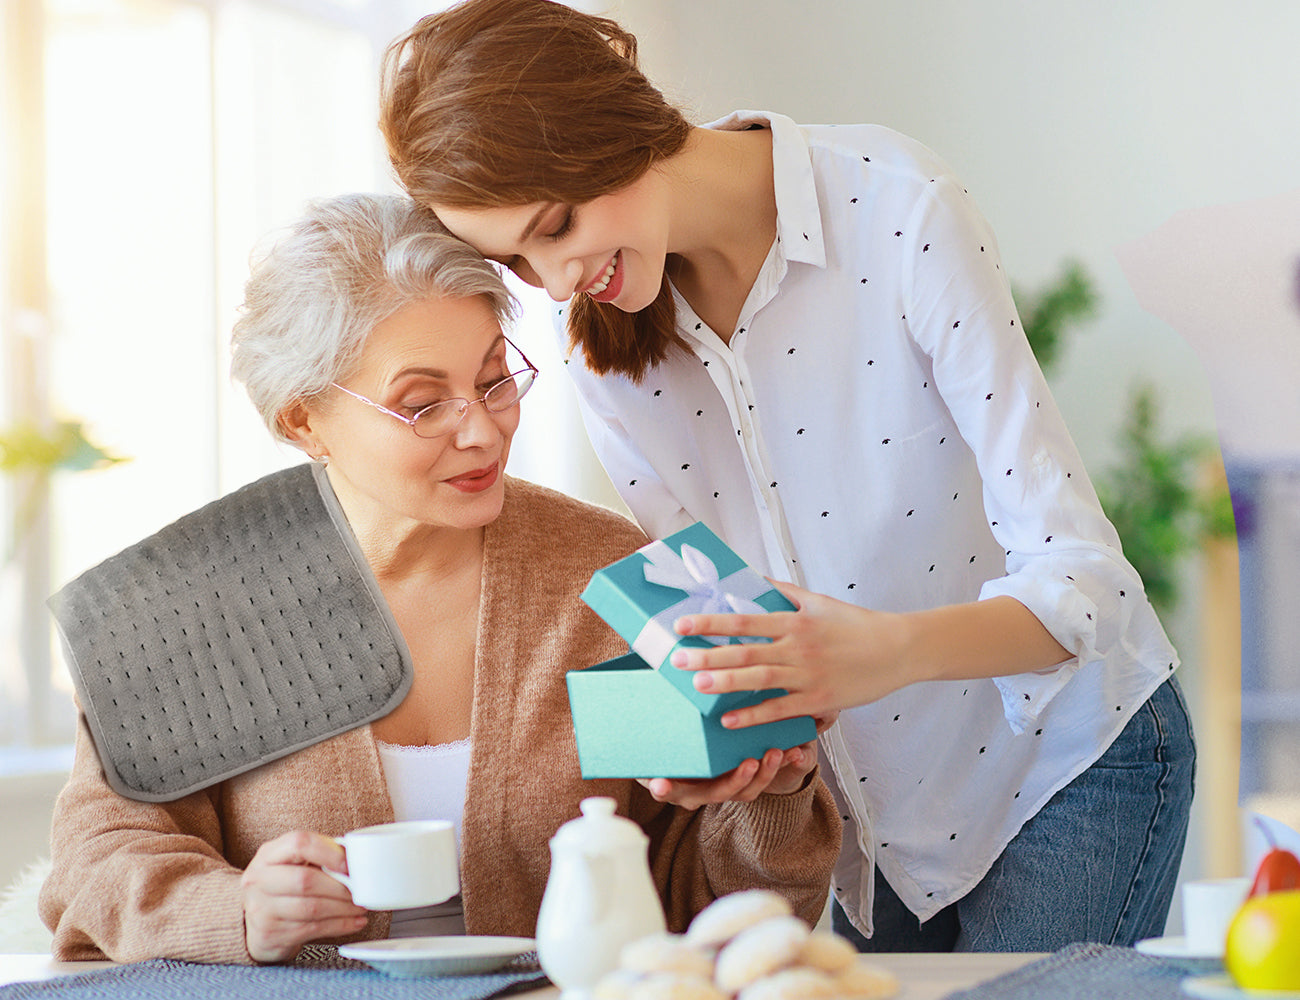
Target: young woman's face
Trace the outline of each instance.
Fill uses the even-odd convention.
[[[669,244],[669,215],[666,185],[658,171],[650,169],[629,186],[578,205],[553,202],[490,208],[465,208],[431,205],[440,220],[456,235],[490,259],[503,263],[528,284],[545,289],[555,301],[565,301],[579,292],[628,312],[636,312],[652,303],[659,293]]]
[[[316,446],[328,456],[330,480],[351,514],[359,503],[381,521],[414,521],[437,527],[472,528],[487,525],[499,515],[504,495],[504,473],[511,440],[519,422],[519,405],[493,414],[481,402],[470,406],[455,429],[438,438],[420,438],[410,426],[333,387],[314,405],[304,406]],[[507,357],[507,345],[490,305],[482,297],[430,299],[410,302],[375,327],[363,349],[360,367],[339,385],[407,418],[431,404],[457,397],[473,401],[520,365],[513,351]]]

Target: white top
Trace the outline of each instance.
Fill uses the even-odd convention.
[[[568,365],[597,455],[646,533],[658,538],[702,519],[761,573],[866,607],[904,612],[1005,594],[1024,602],[1074,658],[1057,669],[990,680],[921,683],[845,713],[821,742],[848,822],[833,889],[853,923],[868,934],[874,860],[912,911],[923,920],[970,891],[1022,825],[1060,788],[1093,763],[1178,661],[1107,519],[1023,334],[992,233],[961,184],[929,149],[880,126],[802,126],[774,113],[738,112],[709,127],[739,129],[758,121],[772,128],[779,232],[726,346],[678,294],[678,325],[693,353],[676,353],[637,384],[621,377],[595,378],[575,351]]]
[[[472,744],[467,740],[431,746],[405,746],[376,741],[396,821],[441,819],[453,822],[457,854],[459,858],[465,794]],[[464,935],[465,927],[461,896],[458,894],[445,902],[428,907],[394,911],[390,933],[391,938],[443,935]]]

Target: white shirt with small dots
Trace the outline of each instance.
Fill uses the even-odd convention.
[[[567,363],[596,453],[637,520],[653,538],[703,520],[758,571],[864,607],[903,612],[1009,594],[1027,606],[1074,657],[1053,669],[986,680],[922,683],[843,713],[820,747],[846,820],[844,851],[832,887],[851,921],[869,934],[874,863],[922,921],[970,891],[1020,828],[1053,794],[1093,763],[1179,661],[1105,515],[1023,333],[993,234],[960,181],[923,145],[881,126],[800,126],[780,115],[745,110],[708,127],[772,130],[779,232],[727,344],[676,295],[679,331],[690,346],[647,373],[641,383],[590,374],[576,351]]]

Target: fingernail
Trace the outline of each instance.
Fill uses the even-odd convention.
[[[688,654],[684,651],[678,650],[671,653],[670,660],[671,665],[679,669],[685,669],[689,661]]]
[[[726,728],[735,728],[737,724],[738,720],[736,716],[728,714],[723,716],[720,723]]]
[[[692,619],[688,617],[684,617],[676,620],[674,624],[674,628],[677,633],[681,635],[687,635],[691,634]]]
[[[712,689],[714,683],[712,675],[708,672],[696,674],[694,681],[694,685],[697,691],[706,692]]]

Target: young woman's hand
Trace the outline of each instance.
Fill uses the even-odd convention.
[[[674,625],[680,635],[751,636],[769,638],[772,642],[721,645],[708,648],[677,649],[670,658],[673,666],[698,672],[693,682],[697,690],[711,694],[782,687],[788,694],[724,714],[721,722],[731,729],[805,715],[819,716],[878,699],[916,679],[905,675],[900,657],[902,640],[900,616],[873,611],[773,580],[773,585],[796,605],[797,611],[760,614],[694,614],[679,619]]]
[[[675,668],[698,671],[693,683],[698,691],[713,693],[780,688],[789,693],[724,714],[720,722],[731,729],[804,715],[819,716],[875,701],[907,685],[918,681],[987,678],[1054,668],[1072,657],[1023,603],[1008,595],[909,613],[888,613],[867,609],[773,580],[773,585],[796,605],[797,611],[758,614],[686,615],[674,624],[679,635],[761,636],[772,641],[675,650],[670,660]]]
[[[320,834],[294,830],[262,845],[241,877],[247,950],[254,961],[270,963],[292,960],[306,942],[358,933],[366,924],[366,911],[352,903],[349,889],[320,870],[325,868],[346,873],[345,851],[335,841]]]
[[[814,741],[787,750],[769,749],[761,760],[749,759],[730,772],[714,779],[649,779],[640,781],[657,801],[668,802],[692,810],[705,805],[727,801],[752,801],[762,794],[790,794],[802,788],[817,762],[817,745]],[[815,719],[818,733],[822,732],[836,721],[838,712]]]
[[[769,749],[761,760],[749,759],[730,772],[714,779],[645,779],[640,781],[657,801],[670,803],[691,810],[710,804],[728,801],[751,802],[763,793],[786,794],[799,790],[817,762],[816,743],[809,743],[786,750]]]

